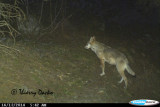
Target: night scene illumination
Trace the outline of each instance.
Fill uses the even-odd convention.
[[[153,103],[153,101],[160,101],[160,0],[0,0],[0,77],[0,103],[128,103],[132,101],[141,101],[141,99],[149,99],[144,101],[151,101],[148,103]]]

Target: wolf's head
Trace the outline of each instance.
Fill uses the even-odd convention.
[[[85,49],[87,49],[91,48],[91,47],[95,40],[95,36],[94,36],[92,37],[91,37],[89,41],[87,43],[85,47]]]

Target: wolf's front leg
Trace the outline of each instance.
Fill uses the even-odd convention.
[[[100,59],[101,62],[102,72],[100,75],[101,76],[105,75],[105,71],[104,73],[105,67],[105,63],[104,59]]]

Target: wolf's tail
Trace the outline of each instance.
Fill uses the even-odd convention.
[[[129,66],[128,64],[126,67],[127,72],[133,76],[135,76],[135,73]]]

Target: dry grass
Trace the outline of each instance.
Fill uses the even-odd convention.
[[[21,8],[20,9],[17,5],[13,5],[5,3],[0,3],[0,14],[1,12],[0,17],[0,34],[3,36],[5,36],[9,34],[12,38],[16,38],[14,37],[18,34],[20,34],[14,27],[13,25],[12,27],[12,23],[16,20],[23,20],[25,19],[25,15]]]

